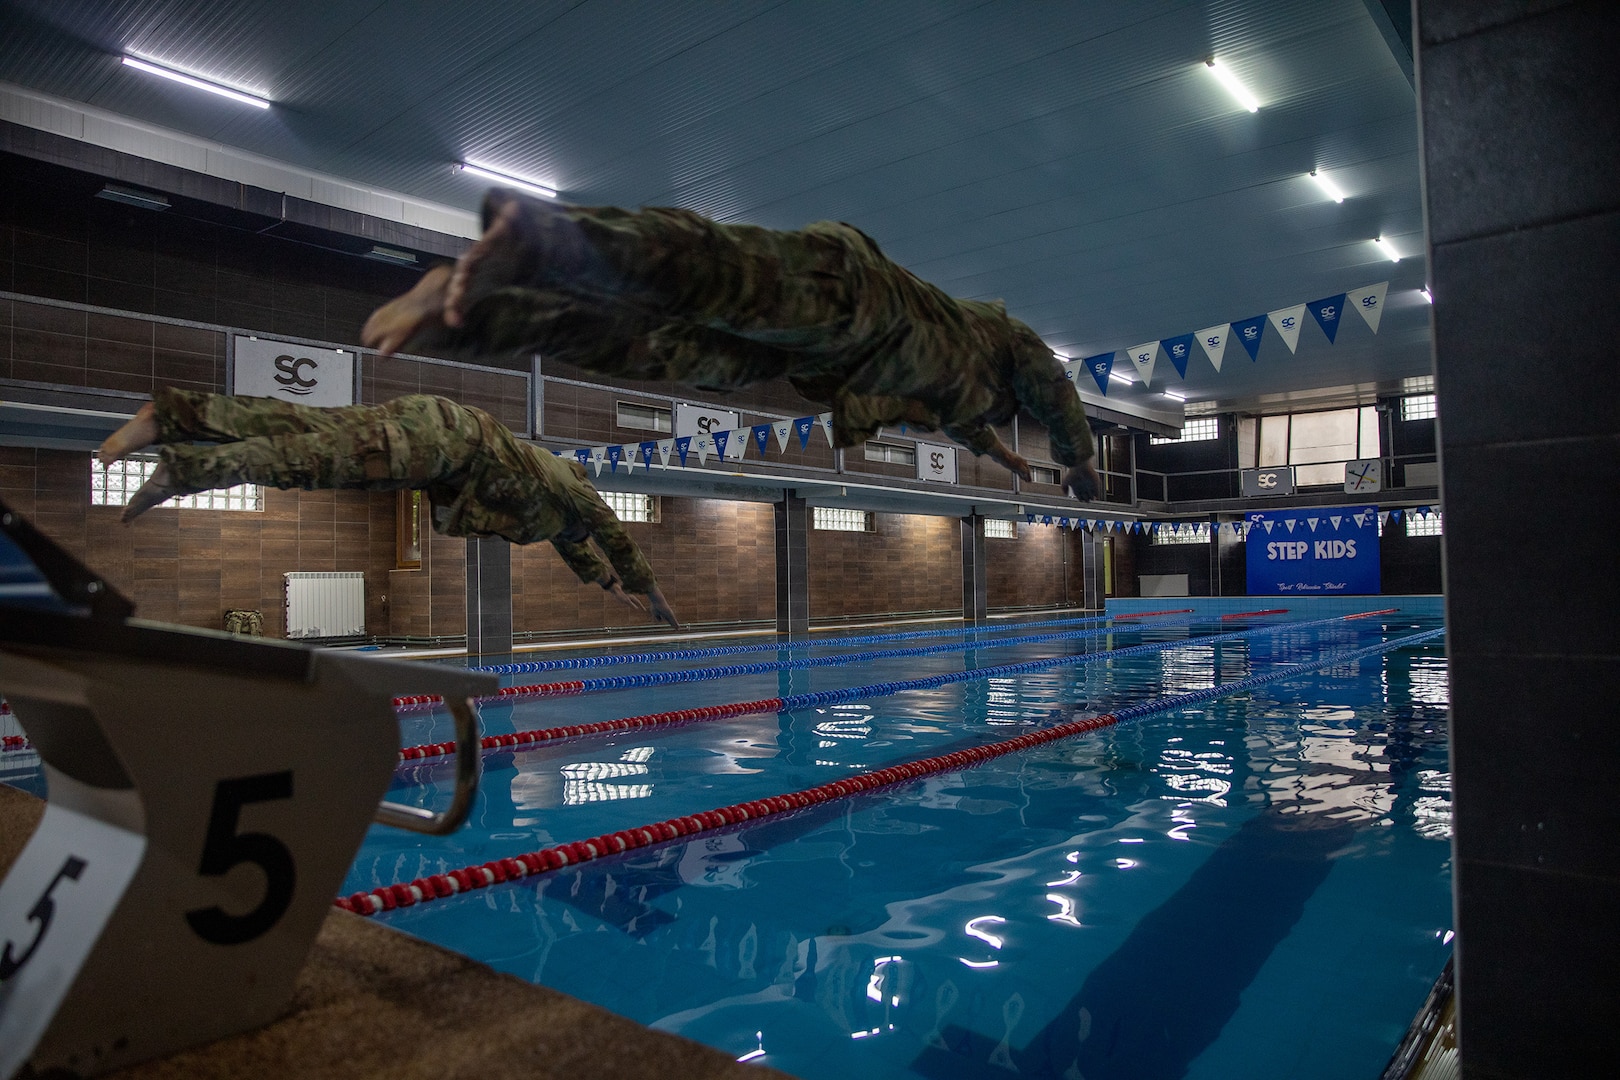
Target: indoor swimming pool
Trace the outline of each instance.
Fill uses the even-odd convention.
[[[486,752],[484,780],[468,826],[439,840],[373,827],[344,887],[382,922],[529,980],[802,1078],[1023,1077],[1369,1080],[1379,1074],[1450,953],[1450,804],[1446,741],[1447,677],[1437,598],[1370,597],[1250,615],[1263,601],[1154,601],[1172,613],[1116,620],[1043,617],[979,630],[831,633],[789,649],[756,642],[594,659],[548,653],[514,657],[502,685],[547,688],[483,705],[486,735],[545,732]],[[422,756],[403,761],[389,798],[436,806],[448,798],[452,765],[432,745],[451,736],[447,714],[419,703],[401,709],[402,740]],[[628,730],[589,731],[625,717],[651,718]]]

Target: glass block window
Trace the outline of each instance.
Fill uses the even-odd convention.
[[[1154,435],[1150,437],[1150,445],[1157,445],[1215,440],[1219,438],[1219,418],[1215,416],[1191,417],[1185,419],[1180,436],[1176,438]]]
[[[1443,535],[1442,526],[1442,514],[1435,512],[1421,516],[1408,512],[1402,515],[1407,537],[1438,536]]]
[[[1428,394],[1410,395],[1401,398],[1401,417],[1403,421],[1412,421],[1426,419],[1434,419],[1437,415],[1436,394]]]
[[[622,522],[657,522],[659,518],[659,504],[656,496],[635,493],[619,492],[600,492],[603,499]]]
[[[662,433],[671,433],[673,430],[672,409],[620,401],[616,403],[616,422],[618,427],[645,430]]]
[[[820,530],[864,532],[873,532],[873,515],[869,512],[842,508],[813,506],[813,528]]]
[[[150,458],[126,458],[105,469],[93,456],[90,460],[90,504],[105,506],[126,506],[135,492],[156,470],[158,461]],[[168,500],[161,506],[188,509],[263,511],[263,486],[247,484],[224,489],[207,491]]]
[[[1168,523],[1161,525],[1160,529],[1152,535],[1152,545],[1199,544],[1209,543],[1211,539],[1211,528],[1208,522],[1196,523]]]
[[[992,519],[985,519],[984,524],[984,534],[986,538],[1005,539],[1016,539],[1016,523],[1010,520]]]
[[[915,448],[886,443],[868,442],[864,446],[866,460],[905,465],[916,465]]]

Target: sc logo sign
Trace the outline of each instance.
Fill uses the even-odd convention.
[[[929,456],[930,467],[933,471],[942,472],[944,468],[945,461],[944,454],[940,452],[931,452]]]
[[[318,384],[318,378],[313,375],[307,376],[303,373],[307,369],[312,372],[319,368],[315,359],[284,354],[275,358],[274,365],[278,372],[273,379],[289,393],[302,396],[311,393]]]
[[[1276,473],[1267,472],[1263,472],[1258,475],[1257,480],[1258,486],[1262,488],[1273,488],[1278,486],[1278,477]]]

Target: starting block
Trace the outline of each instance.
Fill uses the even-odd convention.
[[[0,502],[0,690],[43,760],[49,795],[42,822],[0,887],[0,1078],[62,1070],[82,1076],[102,1072],[268,1023],[282,1011],[334,897],[372,820],[428,833],[452,832],[465,819],[479,780],[479,733],[473,698],[495,692],[496,676],[141,621],[126,599]],[[382,801],[397,762],[398,732],[394,695],[439,693],[456,720],[456,783],[450,806],[441,812]]]

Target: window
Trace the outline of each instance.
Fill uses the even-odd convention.
[[[842,508],[813,506],[813,528],[821,530],[863,532],[873,532],[873,515],[869,512]]]
[[[1219,438],[1219,417],[1206,417],[1186,418],[1179,438],[1166,437],[1154,435],[1150,437],[1150,445],[1157,445],[1215,440]]]
[[[104,469],[93,456],[90,460],[91,505],[126,506],[135,492],[156,470],[158,460],[147,458],[127,458]],[[173,508],[248,511],[263,511],[263,487],[258,485],[247,484],[219,490],[212,490],[171,499],[160,505]]]
[[[653,523],[659,521],[659,504],[656,496],[635,493],[619,492],[600,492],[603,499],[622,522],[642,522]]]
[[[1293,465],[1298,486],[1343,484],[1345,461],[1380,457],[1382,452],[1377,410],[1372,405],[1358,408],[1265,416],[1259,419],[1258,467],[1265,468]]]
[[[1436,395],[1432,393],[1401,397],[1401,420],[1406,421],[1411,421],[1436,418],[1437,412]]]
[[[1409,511],[1403,515],[1407,537],[1443,536],[1442,525],[1442,515],[1438,512],[1432,512],[1426,515],[1418,516]]]
[[[865,447],[865,460],[912,466],[916,464],[916,453],[914,448],[892,444],[872,442],[866,442]]]
[[[1016,539],[1016,525],[1012,520],[992,519],[985,519],[984,524],[984,534],[986,538],[1005,539]]]
[[[1031,465],[1031,483],[1058,485],[1061,480],[1061,475],[1058,469],[1035,465]]]
[[[618,427],[646,430],[662,433],[669,433],[673,432],[672,411],[666,408],[620,401],[616,405],[616,422]]]
[[[1153,545],[1196,544],[1209,543],[1211,538],[1211,528],[1208,522],[1196,523],[1162,523],[1160,529],[1153,534],[1151,542]]]

